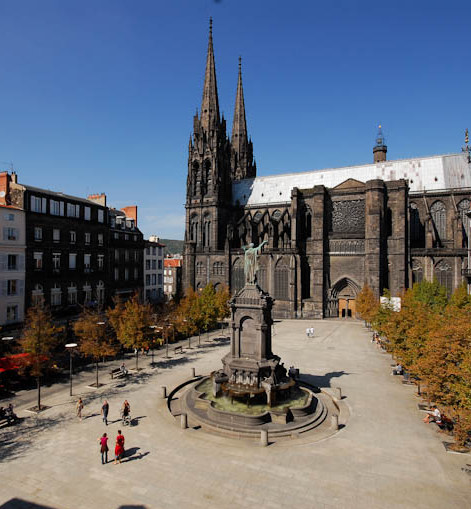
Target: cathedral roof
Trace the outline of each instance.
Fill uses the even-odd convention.
[[[387,181],[403,179],[408,180],[411,193],[424,191],[443,190],[453,188],[471,188],[471,167],[468,163],[466,154],[450,154],[381,162],[364,165],[325,169],[260,177],[233,182],[232,195],[234,204],[247,205],[258,205],[291,202],[291,190],[296,187],[302,189],[311,188],[317,185],[323,185],[328,188],[332,188],[349,179],[365,182],[369,180],[380,179]]]

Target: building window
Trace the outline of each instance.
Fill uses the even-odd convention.
[[[458,210],[460,215],[462,228],[462,247],[464,248],[468,247],[468,237],[470,225],[470,219],[467,214],[470,212],[470,208],[471,204],[470,200],[465,199],[458,203]]]
[[[86,282],[83,286],[82,289],[84,293],[84,304],[90,303],[92,300],[92,289],[90,284],[88,283],[90,282]]]
[[[57,201],[53,200],[50,200],[50,213],[51,215],[62,216],[64,215],[64,203],[62,202]]]
[[[158,260],[158,269],[161,270],[162,268],[162,260]]]
[[[77,254],[75,253],[69,253],[69,269],[71,270],[75,270],[76,268],[76,262]]]
[[[89,221],[91,218],[91,208],[87,206],[85,206],[84,209],[84,219]]]
[[[137,241],[137,237],[138,239],[137,235],[133,235],[133,241]]]
[[[453,288],[452,275],[453,277],[452,268],[449,262],[445,260],[441,260],[443,261],[438,262],[435,268],[435,276],[439,284],[445,287],[447,291],[448,295],[451,295]]]
[[[99,209],[98,212],[98,222],[103,223],[104,221],[104,211],[101,209]]]
[[[151,283],[152,285],[156,285],[156,274],[152,274],[151,277]]]
[[[70,217],[79,218],[80,216],[80,205],[73,204],[69,203],[67,203],[67,216]]]
[[[46,198],[42,198],[35,196],[31,195],[31,211],[33,212],[42,213],[46,213],[47,203]]]
[[[196,274],[199,275],[204,275],[206,271],[205,272],[205,267],[203,263],[204,262],[197,262],[196,265]]]
[[[114,251],[114,257],[116,262],[119,262],[119,251],[120,250],[116,249]]]
[[[61,253],[54,253],[53,252],[52,257],[53,270],[57,272],[58,271],[60,270],[60,265]]]
[[[162,274],[158,274],[158,285],[161,286],[162,284]]]
[[[119,233],[115,232],[114,235],[114,239],[117,240],[119,239]]]
[[[231,280],[231,288],[233,292],[237,291],[243,287],[245,282],[244,271],[243,263],[241,258],[237,258],[232,267]]]
[[[114,272],[114,279],[115,281],[119,280],[119,268],[117,267],[115,267]]]
[[[419,283],[423,281],[423,269],[421,264],[416,261],[413,261],[412,268],[412,281],[413,285],[417,283]]]
[[[150,284],[150,274],[147,274],[146,277],[146,286],[150,286],[151,282]]]
[[[3,240],[14,241],[15,241],[19,240],[18,229],[9,227],[4,227],[3,232]]]
[[[7,270],[11,271],[15,271],[19,269],[18,261],[19,257],[18,255],[14,255],[10,254],[8,255],[7,264]]]
[[[134,268],[134,280],[137,280],[139,277],[139,273],[138,268]]]
[[[206,216],[204,217],[203,228],[203,246],[205,247],[209,247],[211,242],[211,234],[210,236],[211,230],[211,225],[210,216]]]
[[[43,266],[43,253],[41,252],[34,252],[33,255],[33,261],[34,269],[37,270],[42,270]]]
[[[285,300],[289,300],[288,278],[289,272],[289,268],[281,262],[282,263],[278,263],[275,269],[275,288],[274,295],[275,299]]]
[[[98,268],[99,270],[103,270],[104,268],[104,256],[103,254],[99,254],[98,257]]]
[[[70,231],[70,243],[75,244],[76,240],[76,232],[74,231]]]
[[[105,287],[103,281],[99,281],[96,288],[96,296],[98,304],[101,305],[104,303],[105,297]]]
[[[129,234],[125,234],[124,236],[124,240],[127,241],[129,240]]]
[[[129,250],[125,250],[125,261],[128,262],[129,260]]]
[[[77,287],[75,283],[71,283],[67,290],[68,296],[68,304],[71,305],[76,305],[77,303]]]
[[[151,261],[148,259],[146,261],[146,270],[150,270]]]
[[[7,221],[14,221],[15,217],[15,215],[11,213],[6,213],[8,214],[4,214],[4,220]]]
[[[125,269],[124,279],[127,281],[129,278],[129,270],[130,269],[126,268]]]
[[[42,241],[42,227],[35,227],[34,230],[34,240],[37,241]]]
[[[139,261],[139,251],[135,250],[137,251],[134,251],[134,261],[137,262]]]
[[[18,284],[17,280],[7,280],[7,295],[10,296],[14,296],[18,294]]]
[[[8,305],[7,308],[6,319],[9,323],[18,321],[18,305]]]
[[[410,203],[410,230],[411,242],[412,246],[417,247],[424,247],[425,239],[425,232],[423,224],[421,223],[419,211],[415,203]]]
[[[60,229],[53,229],[53,242],[59,242],[60,240]]]
[[[103,235],[104,234],[100,233],[98,235],[98,244],[99,246],[103,246]]]
[[[60,306],[61,304],[61,297],[62,293],[60,285],[56,282],[51,290],[51,306]]]
[[[224,275],[224,264],[221,262],[215,262],[213,265],[213,275]]]
[[[84,272],[90,272],[91,266],[91,254],[84,254]]]
[[[32,302],[33,306],[40,305],[43,303],[44,299],[43,289],[42,285],[38,284],[37,283],[32,291]]]
[[[85,232],[85,244],[88,245],[90,244],[91,240],[91,234],[89,232]]]
[[[151,265],[152,263],[152,269],[155,270],[156,270],[156,260],[154,260],[156,259],[152,260]]]
[[[444,203],[440,201],[436,201],[431,207],[430,210],[434,226],[438,237],[437,241],[440,243],[446,238],[446,209]]]

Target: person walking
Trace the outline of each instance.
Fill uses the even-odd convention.
[[[108,463],[108,453],[109,449],[107,444],[108,440],[107,433],[104,433],[98,440],[100,444],[101,460],[103,465],[104,464]]]
[[[106,399],[105,399],[102,406],[101,411],[102,416],[103,414],[103,421],[107,426],[107,420],[109,409],[109,405]]]
[[[121,430],[118,430],[118,434],[116,438],[115,453],[115,459],[114,464],[117,464],[117,462],[121,463],[121,459],[124,453],[124,447],[125,439],[123,435],[121,434]]]
[[[79,420],[82,421],[82,411],[84,407],[84,405],[81,397],[79,399],[76,405],[76,412],[77,416],[81,419]]]

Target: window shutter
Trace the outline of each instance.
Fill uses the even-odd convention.
[[[24,255],[19,255],[18,258],[18,270],[23,271],[25,269],[24,260]]]
[[[24,281],[22,280],[17,280],[18,294],[19,296],[23,296],[24,290]]]
[[[60,215],[63,216],[64,216],[64,202],[61,201],[60,204]]]
[[[75,208],[76,208],[76,212],[75,217],[78,217],[76,218],[80,217],[80,205],[76,205]]]
[[[30,210],[33,211],[34,211],[34,206],[35,198],[32,194],[30,197]]]
[[[8,286],[7,280],[3,280],[2,282],[1,280],[1,286],[0,291],[2,296],[6,296],[7,294],[7,284]]]
[[[4,271],[6,270],[7,260],[7,254],[0,254],[0,271]]]
[[[47,207],[47,200],[46,198],[42,198],[42,213],[46,213]]]

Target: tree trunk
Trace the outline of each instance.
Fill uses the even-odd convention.
[[[37,404],[38,412],[41,408],[40,397],[41,393],[40,386],[40,378],[38,375],[37,380]]]
[[[96,361],[96,386],[98,389],[99,385],[99,381],[98,368],[98,358]]]
[[[139,349],[136,348],[136,371],[138,371],[138,361]]]

